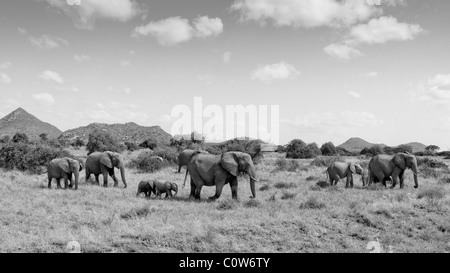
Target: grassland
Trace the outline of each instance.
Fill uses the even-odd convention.
[[[296,167],[286,171],[276,170],[277,155],[260,159],[256,167],[261,181],[257,187],[257,198],[251,201],[248,177],[239,177],[239,201],[232,201],[229,186],[225,186],[221,199],[209,203],[206,198],[214,194],[214,187],[203,187],[201,202],[189,199],[189,185],[182,189],[184,174],[175,173],[176,166],[151,174],[141,173],[131,169],[127,170],[128,188],[108,188],[99,187],[85,182],[82,173],[79,191],[48,189],[45,175],[30,175],[15,171],[0,172],[0,252],[66,252],[67,242],[77,240],[84,252],[370,252],[366,248],[369,241],[378,240],[384,246],[391,246],[392,252],[450,252],[450,186],[447,171],[440,170],[419,179],[420,188],[414,190],[411,171],[406,171],[406,188],[391,190],[378,187],[362,188],[358,178],[353,189],[344,189],[344,180],[334,187],[321,187],[325,178],[324,167],[310,166],[310,160],[297,160]],[[178,195],[173,199],[135,198],[137,184],[143,179],[158,179],[177,182],[179,186]],[[128,161],[137,154],[124,153]],[[78,155],[85,155],[85,150],[77,150]],[[346,158],[352,161],[362,161],[357,158]],[[448,165],[448,160],[439,159]]]

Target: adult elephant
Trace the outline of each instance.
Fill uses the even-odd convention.
[[[351,187],[353,188],[353,174],[357,174],[361,175],[362,179],[362,183],[364,187],[366,183],[363,169],[359,164],[344,162],[334,162],[327,168],[327,172],[329,179],[330,177],[330,184],[332,185],[336,185],[339,180],[346,177],[346,188]]]
[[[47,167],[48,184],[48,188],[51,188],[51,183],[54,178],[57,182],[57,188],[61,188],[60,181],[63,178],[65,189],[73,187],[72,180],[72,173],[75,179],[74,182],[75,186],[74,189],[76,190],[78,189],[79,173],[83,168],[83,164],[77,160],[67,157],[62,158],[56,158],[50,161]],[[68,181],[71,183],[68,185]]]
[[[378,181],[385,181],[385,177],[392,177],[392,186],[389,188],[395,188],[395,187],[399,178],[401,190],[404,186],[404,180],[403,175],[406,168],[410,168],[412,170],[414,177],[414,188],[418,188],[418,170],[416,157],[407,152],[405,153],[398,153],[394,156],[386,155],[376,155],[370,160],[368,169],[369,171],[369,186],[375,181],[375,176]]]
[[[104,183],[103,186],[107,188],[108,180],[108,175],[112,177],[114,181],[114,187],[118,187],[118,181],[114,173],[114,168],[118,168],[120,171],[123,184],[125,189],[127,187],[124,164],[122,156],[118,153],[109,151],[103,152],[95,152],[89,155],[86,161],[85,172],[86,170],[86,180],[87,182],[91,174],[94,174],[97,184],[99,184],[99,175],[102,174]]]
[[[187,166],[192,156],[197,153],[208,153],[208,152],[200,150],[186,149],[185,148],[178,156],[178,164],[179,168],[178,169],[178,173],[180,173],[182,165],[183,166]]]
[[[207,154],[197,151],[191,158],[187,166],[187,170],[184,182],[186,182],[187,174],[189,171],[191,179],[190,183],[191,187],[190,197],[195,197],[195,199],[200,199],[200,193],[203,186],[216,186],[216,194],[208,199],[214,200],[219,198],[222,192],[223,186],[228,183],[230,184],[233,199],[237,199],[238,182],[237,178],[242,171],[248,174],[250,178],[250,187],[252,194],[252,198],[256,198],[255,184],[258,180],[256,178],[256,173],[254,165],[250,155],[242,152],[228,152],[217,155]]]

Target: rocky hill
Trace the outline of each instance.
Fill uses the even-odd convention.
[[[384,148],[388,145],[382,144],[375,144],[368,142],[364,139],[358,138],[354,137],[356,138],[351,138],[344,143],[338,146],[339,147],[343,148],[351,152],[359,152],[363,149],[365,148],[369,148],[375,145],[379,145]],[[426,145],[416,142],[410,142],[412,143],[402,144],[404,145],[411,146],[412,148],[414,153],[417,152],[426,150],[425,149]],[[391,148],[395,148],[397,146],[395,146]]]
[[[5,136],[7,135],[11,137],[16,133],[19,132],[25,133],[31,140],[35,139],[39,139],[39,135],[46,132],[48,139],[57,138],[63,133],[59,129],[52,125],[48,123],[42,121],[37,118],[23,109],[19,108],[12,112],[1,119],[0,120],[0,136]]]
[[[60,138],[70,142],[74,140],[78,137],[80,137],[86,141],[87,143],[89,135],[96,129],[101,130],[108,132],[117,138],[120,142],[133,142],[140,143],[149,138],[154,138],[163,143],[168,144],[172,136],[166,132],[159,126],[150,126],[152,127],[141,126],[135,123],[131,122],[130,123],[118,124],[92,123],[86,126],[73,129],[63,132]]]

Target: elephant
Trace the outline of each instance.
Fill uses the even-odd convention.
[[[75,184],[74,190],[78,190],[79,173],[83,168],[83,163],[77,160],[66,157],[63,158],[56,158],[50,161],[47,166],[48,184],[48,188],[51,188],[51,183],[54,177],[57,182],[57,188],[61,188],[60,181],[61,178],[64,179],[64,184],[66,190],[68,187],[72,188],[72,173],[75,177],[74,185]],[[71,183],[68,186],[68,181]]]
[[[142,192],[144,193],[146,197],[150,197],[152,192],[155,194],[156,194],[153,184],[153,181],[140,181],[140,182],[138,185],[137,194],[136,192],[136,197],[138,197]]]
[[[154,183],[153,184],[154,192],[156,196],[161,198],[161,194],[164,193],[166,193],[166,199],[169,195],[169,197],[175,197],[178,191],[178,186],[176,183],[170,182],[168,181],[164,183],[156,180],[152,182]],[[172,191],[176,192],[174,193],[176,194],[172,195]]]
[[[415,156],[407,152],[403,153],[398,153],[393,156],[387,155],[377,155],[372,158],[369,163],[369,185],[371,185],[375,180],[382,181],[387,177],[392,177],[392,184],[390,188],[393,189],[396,185],[399,178],[400,180],[400,188],[403,189],[404,185],[404,179],[403,175],[406,168],[410,168],[412,170],[414,177],[414,188],[418,188],[418,173],[417,160]],[[385,186],[385,180],[384,183]]]
[[[250,187],[252,195],[250,198],[256,198],[255,183],[259,181],[256,177],[256,171],[250,155],[243,152],[228,152],[217,155],[207,154],[199,152],[196,152],[191,158],[187,166],[187,170],[184,182],[185,184],[188,172],[191,174],[190,183],[191,187],[190,198],[193,197],[198,200],[200,199],[200,193],[203,186],[216,186],[216,194],[208,199],[215,200],[219,198],[222,192],[223,186],[228,183],[230,184],[231,191],[233,199],[237,199],[238,181],[238,177],[241,172],[244,172],[248,174],[250,179]]]
[[[179,168],[178,169],[178,173],[180,173],[182,165],[183,166],[187,166],[192,155],[198,152],[204,153],[208,153],[208,152],[200,150],[184,149],[178,156],[178,164]]]
[[[108,175],[112,177],[114,181],[114,187],[118,187],[118,181],[114,173],[114,167],[118,168],[120,171],[123,184],[125,189],[127,187],[124,164],[122,156],[118,153],[109,151],[103,152],[95,152],[89,155],[86,161],[85,172],[86,170],[86,183],[89,179],[91,174],[94,174],[95,180],[99,185],[99,175],[102,174],[104,183],[103,184],[104,187],[107,187],[108,181]]]
[[[345,177],[347,178],[346,183],[346,188],[350,187],[353,188],[353,174],[357,174],[361,175],[363,184],[364,187],[365,183],[365,178],[364,174],[363,169],[359,164],[343,162],[333,162],[327,169],[326,171],[330,180],[330,184],[332,185],[336,185],[339,180]]]

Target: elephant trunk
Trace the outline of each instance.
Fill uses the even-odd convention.
[[[414,188],[418,188],[419,184],[418,186],[418,172],[417,163],[413,163],[411,169],[413,173],[414,177],[414,184],[415,182]]]
[[[124,185],[124,188],[128,187],[127,186],[125,175],[125,169],[123,165],[123,164],[118,168],[120,169],[121,177],[122,180]]]

